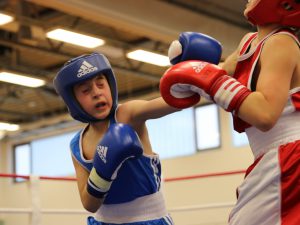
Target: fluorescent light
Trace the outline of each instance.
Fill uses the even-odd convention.
[[[0,25],[3,25],[8,23],[12,21],[13,21],[14,18],[11,16],[6,14],[0,13]]]
[[[54,29],[54,30],[47,32],[46,35],[49,38],[60,41],[65,42],[76,45],[88,48],[95,48],[104,44],[105,43],[104,40],[81,34],[66,30],[62,29]]]
[[[24,75],[8,72],[2,71],[4,72],[0,72],[0,81],[16,84],[26,86],[35,88],[44,85],[46,82],[43,80],[31,77]]]
[[[127,56],[128,58],[144,62],[160,66],[168,66],[170,65],[169,58],[166,56],[151,52],[143,50],[137,50],[127,53]]]
[[[11,124],[2,122],[0,122],[0,130],[9,131],[15,131],[19,129],[19,125],[15,124]]]

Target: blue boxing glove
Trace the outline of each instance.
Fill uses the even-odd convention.
[[[88,179],[87,188],[88,193],[97,198],[103,198],[109,190],[112,182],[116,177],[118,171],[122,165],[127,159],[137,157],[143,155],[143,148],[138,136],[131,126],[125,124],[117,123],[109,126],[108,130],[99,143],[96,148],[96,150],[93,163],[93,167],[91,171]]]
[[[172,42],[169,48],[168,53],[169,58],[170,62],[174,65],[183,61],[196,60],[208,62],[214,64],[218,64],[221,58],[222,52],[222,47],[220,43],[215,39],[207,35],[199,33],[193,32],[184,32],[180,34],[179,39]],[[160,85],[160,92],[163,97],[170,93],[174,98],[171,106],[179,108],[187,108],[192,106],[198,103],[201,98],[198,92],[194,90],[192,85],[178,82],[171,86],[170,90],[166,90],[164,85]],[[209,100],[211,100],[209,96],[201,95],[204,97]],[[199,68],[195,67],[195,71],[199,70]],[[171,102],[165,101],[169,104]]]
[[[184,32],[180,34],[179,39],[172,42],[169,48],[168,53],[169,58],[170,62],[174,65],[180,62],[190,60],[199,60],[215,64],[217,64],[220,62],[222,51],[222,47],[220,43],[215,39],[207,35],[199,33],[193,32]]]

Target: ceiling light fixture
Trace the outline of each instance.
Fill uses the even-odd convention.
[[[16,84],[29,87],[36,88],[45,85],[46,83],[44,80],[31,77],[27,75],[23,75],[12,72],[3,71],[1,72],[0,73],[0,81]]]
[[[51,39],[68,43],[75,45],[81,46],[87,48],[95,48],[105,44],[104,40],[86,35],[78,33],[63,29],[58,28],[50,31],[46,33],[46,36]]]
[[[2,122],[0,122],[0,132],[1,130],[6,131],[15,131],[19,129],[19,125],[15,124],[6,123]]]
[[[143,50],[139,49],[140,50],[137,50],[127,53],[127,56],[128,58],[144,62],[164,67],[164,66],[168,66],[170,65],[169,58],[166,56],[159,54]]]
[[[0,14],[0,25],[4,25],[13,21],[15,19],[13,17],[7,14],[1,13]]]

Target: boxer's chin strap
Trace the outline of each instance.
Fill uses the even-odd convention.
[[[116,114],[118,107],[117,105],[116,108],[110,113],[109,120],[109,125],[117,123],[116,116]]]

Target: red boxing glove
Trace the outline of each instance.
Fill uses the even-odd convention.
[[[173,66],[167,70],[161,79],[160,84],[160,92],[165,101],[170,105],[177,108],[186,108],[195,104],[199,101],[201,96],[212,100],[227,111],[237,113],[241,104],[244,100],[251,92],[250,90],[235,79],[227,75],[226,71],[216,65],[201,61],[192,60],[179,63]]]

